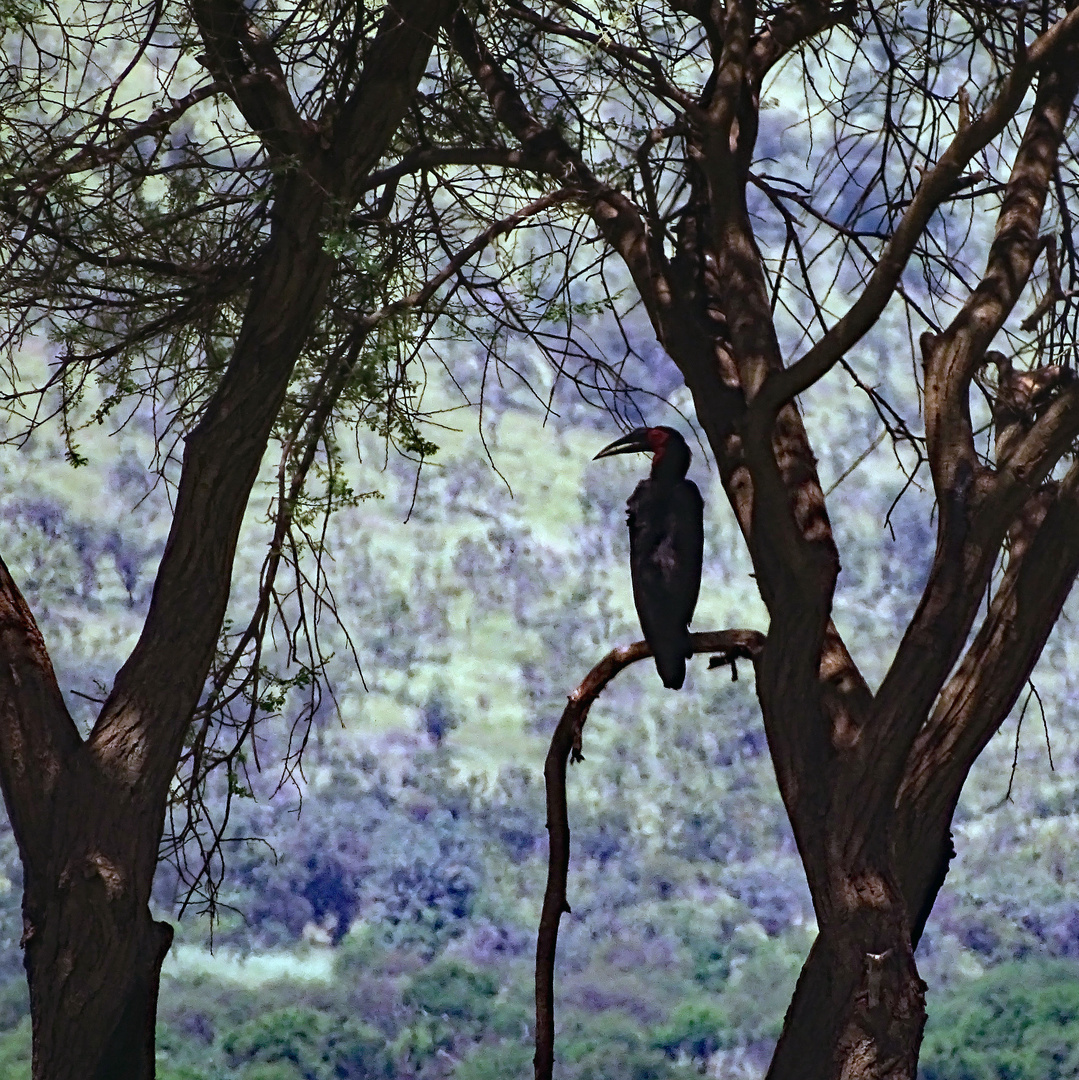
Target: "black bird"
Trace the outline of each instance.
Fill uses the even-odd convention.
[[[681,434],[670,427],[641,427],[606,446],[595,459],[631,452],[652,452],[653,458],[650,477],[640,482],[627,502],[632,586],[634,599],[644,636],[653,651],[657,668],[665,688],[680,689],[684,682],[687,658],[692,655],[688,629],[699,593],[703,556],[703,501],[697,486],[686,477],[692,454]]]

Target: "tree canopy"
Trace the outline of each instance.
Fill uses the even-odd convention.
[[[323,685],[318,616],[333,612],[318,523],[357,498],[338,468],[345,425],[367,425],[420,463],[436,449],[421,414],[422,365],[439,362],[453,381],[463,339],[480,350],[485,378],[533,370],[513,355],[524,346],[546,358],[555,374],[536,394],[551,403],[561,380],[634,423],[668,393],[650,339],[677,365],[751,559],[768,626],[732,628],[747,641],[777,779],[805,867],[819,928],[769,1075],[913,1077],[925,999],[912,954],[951,860],[950,821],[968,770],[1021,694],[1079,569],[1074,443],[1079,431],[1079,387],[1071,367],[1076,325],[1074,106],[1079,13],[1064,6],[786,2],[437,5],[244,5],[228,0],[134,8],[112,1],[65,10],[6,5],[3,211],[9,223],[3,298],[11,439],[53,421],[78,465],[80,424],[150,416],[159,438],[158,472],[174,491],[174,515],[141,635],[84,739],[66,710],[33,616],[6,570],[0,583],[5,675],[0,777],[26,870],[26,937],[38,1076],[150,1074],[156,980],[171,934],[146,905],[170,799],[185,806],[168,842],[212,867],[218,844],[204,839],[204,783],[222,765],[230,793],[256,719],[290,687],[307,689],[313,713]],[[873,437],[890,441],[906,481],[931,487],[936,536],[920,600],[892,656],[858,666],[833,617],[841,551],[818,475],[812,425],[840,371],[862,392]],[[261,583],[251,611],[226,622],[236,539],[271,442],[278,480]],[[48,372],[26,373],[17,349],[30,333],[56,346]],[[266,635],[276,626],[288,641],[286,674],[264,664]]]

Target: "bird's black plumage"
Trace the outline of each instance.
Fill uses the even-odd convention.
[[[685,477],[692,455],[682,436],[670,427],[639,428],[606,447],[597,457],[638,451],[654,453],[651,475],[639,483],[627,503],[630,538],[630,560],[634,600],[644,635],[651,648],[664,686],[678,690],[684,683],[686,660],[691,654],[688,629],[699,593],[703,556],[703,501],[696,485]]]

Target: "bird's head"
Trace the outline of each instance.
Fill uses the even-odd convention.
[[[685,440],[674,428],[637,428],[604,447],[592,460],[597,461],[601,458],[609,458],[619,454],[652,454],[652,475],[656,475],[661,466],[675,474],[685,476],[689,466],[690,452]]]

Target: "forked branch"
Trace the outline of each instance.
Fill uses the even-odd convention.
[[[245,8],[235,0],[196,0],[192,8],[205,48],[201,59],[216,81],[226,88],[244,117],[271,151],[279,156],[303,153],[307,142],[305,126],[290,95],[280,63],[271,45]]]
[[[1001,545],[1021,508],[1074,439],[1079,397],[1070,387],[1062,391],[1007,456],[998,473],[984,468],[976,454],[969,405],[969,386],[975,370],[985,360],[987,347],[1016,304],[1041,248],[1038,233],[1048,186],[1076,94],[1075,45],[1069,37],[1065,53],[1057,54],[1041,75],[1037,95],[1010,177],[983,277],[949,327],[938,337],[923,335],[927,443],[937,500],[939,542],[922,599],[876,699],[882,722],[876,736],[882,747],[909,747],[968,638]],[[1074,18],[1073,11],[1057,27]]]
[[[858,7],[852,0],[847,0],[832,6],[824,0],[794,0],[770,16],[765,28],[751,39],[747,73],[750,85],[758,95],[764,78],[773,67],[802,43],[830,28],[851,21]]]
[[[984,359],[987,348],[1017,304],[1043,246],[1039,233],[1048,192],[1077,92],[1076,47],[1072,44],[1041,71],[1037,93],[1004,193],[994,237],[981,280],[948,327],[926,352],[925,404],[927,445],[939,501],[962,461],[972,470],[978,467],[968,403],[971,380]],[[947,524],[942,513],[941,528]]]

